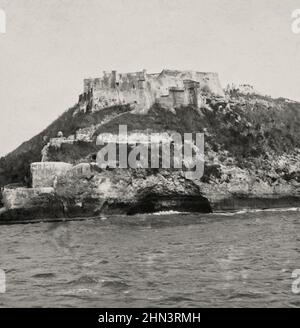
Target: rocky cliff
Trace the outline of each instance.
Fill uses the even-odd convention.
[[[63,217],[96,216],[102,213],[124,213],[129,214],[174,209],[184,211],[208,212],[212,210],[234,209],[248,207],[294,206],[298,204],[300,188],[300,103],[283,98],[275,99],[253,93],[247,93],[234,89],[226,89],[226,95],[222,97],[207,93],[202,95],[204,102],[199,106],[190,105],[167,108],[158,103],[153,104],[147,112],[137,111],[132,104],[115,105],[98,110],[82,109],[83,104],[79,103],[72,107],[40,134],[22,145],[16,150],[0,160],[0,184],[4,189],[2,202],[4,206],[0,214],[2,222],[13,220],[41,219],[47,217],[57,219]],[[135,134],[177,132],[181,134],[189,132],[200,132],[205,134],[205,163],[204,174],[200,179],[193,181],[186,179],[181,170],[152,169],[100,169],[95,163],[100,146],[95,143],[99,134],[116,134],[121,124],[126,125],[129,133]]]

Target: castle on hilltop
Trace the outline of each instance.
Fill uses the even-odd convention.
[[[148,74],[146,70],[132,73],[117,73],[117,71],[103,72],[103,77],[84,79],[84,91],[79,97],[79,104],[81,109],[98,110],[110,106],[124,104],[131,104],[140,111],[147,111],[153,104],[157,103],[164,107],[169,108],[192,105],[198,107],[204,102],[205,96],[210,94],[215,96],[224,97],[224,93],[221,86],[217,73],[210,73],[191,71],[187,71],[169,70],[165,69],[160,73]]]

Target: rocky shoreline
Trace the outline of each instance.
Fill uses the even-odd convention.
[[[71,220],[81,220],[90,218],[99,219],[104,216],[115,215],[130,215],[168,211],[207,213],[225,211],[229,212],[247,209],[284,208],[299,207],[300,196],[282,192],[264,193],[266,186],[260,182],[256,187],[256,193],[248,193],[242,180],[237,184],[232,181],[224,185],[220,181],[221,177],[213,183],[196,182],[186,179],[182,171],[129,169],[101,170],[96,164],[84,163],[73,166],[67,163],[53,162],[42,162],[31,164],[33,187],[29,188],[10,186],[5,186],[2,193],[4,206],[0,211],[0,224],[48,222]]]
[[[3,208],[0,209],[0,225],[23,224],[48,222],[99,220],[106,219],[106,217],[112,217],[129,216],[134,217],[140,214],[149,214],[158,213],[170,210],[184,214],[191,213],[198,213],[200,219],[207,213],[214,213],[225,212],[232,213],[240,211],[254,210],[299,208],[300,197],[294,197],[284,196],[286,197],[266,198],[247,198],[241,197],[226,199],[213,205],[213,211],[209,212],[202,211],[202,207],[199,211],[199,202],[195,199],[188,199],[182,207],[182,200],[175,205],[174,199],[170,199],[170,206],[157,207],[161,211],[148,211],[148,206],[143,207],[140,203],[138,207],[131,207],[131,204],[114,203],[108,202],[101,213],[95,211],[91,203],[89,208],[80,209],[76,206],[72,207],[66,212],[63,203],[58,200],[49,202],[49,206],[45,207],[39,206],[32,208],[7,209]]]

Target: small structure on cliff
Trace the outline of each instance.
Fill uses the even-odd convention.
[[[68,163],[58,162],[36,162],[31,164],[32,187],[34,188],[53,187],[53,184],[56,176],[64,174],[66,174],[67,171],[71,169],[73,165]]]
[[[205,95],[209,94],[217,96],[224,97],[224,93],[221,86],[217,73],[209,73],[193,71],[187,71],[169,70],[165,69],[161,73],[149,74],[144,70],[139,72],[129,73],[117,73],[117,71],[107,72],[103,71],[103,76],[99,78],[90,78],[84,80],[84,91],[79,97],[80,108],[84,110],[98,110],[108,106],[124,104],[133,104],[137,109],[141,111],[149,109],[154,103],[158,103],[164,107],[171,108],[190,105],[200,107],[204,100]]]
[[[249,84],[237,84],[231,83],[233,84],[228,84],[225,90],[227,94],[232,95],[240,94],[243,95],[261,95],[261,93],[257,91],[255,87]]]

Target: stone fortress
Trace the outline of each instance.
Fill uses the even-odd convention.
[[[163,107],[170,108],[192,105],[198,107],[205,102],[205,95],[210,94],[224,98],[224,92],[221,86],[217,73],[209,73],[193,71],[182,71],[165,69],[160,73],[148,74],[146,70],[132,73],[117,73],[117,71],[107,72],[103,71],[103,76],[99,78],[90,78],[84,80],[84,91],[79,97],[79,102],[81,110],[91,110],[96,111],[109,106],[127,104],[131,104],[140,112],[146,112],[153,104],[158,103]]]

